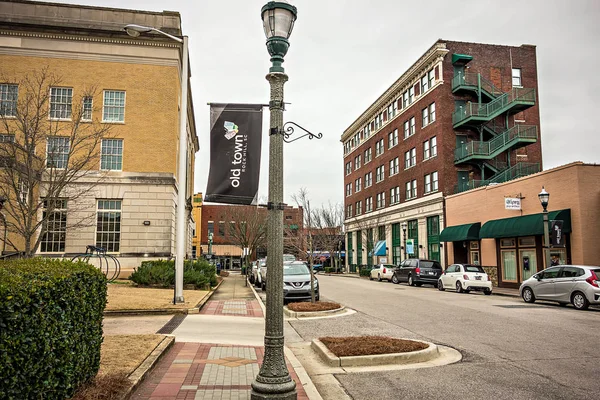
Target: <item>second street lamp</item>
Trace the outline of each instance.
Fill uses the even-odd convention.
[[[404,259],[408,258],[407,257],[407,250],[406,246],[407,238],[406,236],[407,224],[405,220],[401,225],[403,233],[404,251]]]
[[[251,399],[297,399],[296,386],[289,373],[285,361],[284,352],[283,307],[283,207],[283,147],[284,137],[282,133],[284,104],[283,99],[283,87],[288,78],[282,65],[289,46],[288,39],[292,31],[297,14],[297,8],[285,2],[270,2],[261,8],[261,17],[267,41],[266,45],[270,55],[272,64],[266,77],[270,84],[270,100],[269,104],[270,114],[268,217],[267,236],[268,240],[267,251],[267,299],[265,321],[264,356],[260,371],[252,383]]]
[[[551,265],[550,247],[549,230],[549,221],[547,207],[549,202],[549,198],[550,194],[542,186],[542,191],[537,195],[543,208],[543,221],[544,237],[545,245],[544,252],[546,265],[545,268],[549,268]]]

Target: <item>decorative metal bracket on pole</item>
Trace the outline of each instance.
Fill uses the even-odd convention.
[[[323,133],[314,134],[296,123],[292,121],[288,121],[283,125],[283,129],[279,130],[276,128],[271,128],[270,135],[281,134],[283,135],[283,141],[287,143],[291,143],[304,137],[308,136],[308,138],[312,140],[313,138],[320,139],[323,137]],[[294,126],[300,129],[307,133],[289,141],[290,136],[295,132]]]

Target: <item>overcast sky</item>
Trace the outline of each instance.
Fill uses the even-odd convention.
[[[600,1],[507,0],[462,0],[458,2],[443,0],[414,1],[394,0],[290,0],[298,9],[298,16],[284,65],[289,80],[285,87],[285,101],[290,103],[284,117],[324,136],[322,140],[302,140],[285,145],[284,161],[285,199],[291,204],[290,196],[302,187],[307,187],[313,207],[329,201],[340,204],[343,200],[343,152],[340,136],[351,123],[438,39],[510,45],[533,44],[537,46],[538,76],[544,170],[577,160],[600,163],[600,133],[597,120],[600,101],[600,82],[598,78],[600,26]],[[269,103],[269,86],[265,78],[270,64],[259,12],[267,0],[127,0],[61,0],[58,2],[158,11],[168,10],[181,12],[183,32],[189,36],[192,83],[197,131],[201,148],[196,157],[195,192],[205,192],[209,165],[209,102]],[[268,187],[268,109],[265,109],[261,176],[259,194],[266,199]]]

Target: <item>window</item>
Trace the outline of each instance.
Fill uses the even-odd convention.
[[[18,95],[18,85],[14,84],[0,84],[0,116],[7,117],[16,116]]]
[[[352,205],[348,205],[346,211],[346,217],[348,218],[352,217]]]
[[[355,214],[358,215],[362,214],[362,201],[357,201],[355,205]]]
[[[406,182],[406,200],[412,199],[417,197],[417,180],[413,180],[409,182]]]
[[[412,149],[406,152],[405,153],[405,169],[407,169],[415,165],[416,165],[416,148],[412,148]]]
[[[121,200],[98,200],[97,220],[96,241],[96,246],[104,249],[108,252],[119,252],[120,248],[120,236],[121,214]]]
[[[361,165],[361,156],[360,154],[356,156],[354,160],[354,166],[355,170],[359,169]]]
[[[521,73],[521,69],[519,68],[512,68],[512,86],[515,87],[520,87],[522,86]]]
[[[0,143],[15,143],[15,135],[13,134],[1,134],[0,137]]]
[[[70,149],[70,139],[66,137],[48,137],[47,141],[46,168],[53,168],[62,169],[67,168]]]
[[[125,100],[125,91],[104,90],[104,95],[103,122],[124,122]]]
[[[415,117],[412,117],[410,120],[410,135],[413,135],[415,133],[416,129],[416,122]]]
[[[122,170],[123,143],[123,139],[103,139],[101,147],[101,170]]]
[[[409,98],[408,91],[405,91],[403,94],[402,98],[403,100],[403,108],[406,108],[409,104]]]
[[[52,119],[70,119],[72,112],[72,102],[73,88],[51,88],[50,97],[50,113],[49,117]]]
[[[376,195],[376,208],[379,209],[385,207],[385,192],[381,192]]]
[[[355,180],[355,192],[357,192],[361,191],[361,187],[362,177],[361,179],[360,177]]]
[[[424,142],[424,160],[428,159],[437,155],[437,141],[435,136],[430,139]]]
[[[416,129],[415,126],[416,122],[415,117],[413,117],[409,120],[405,121],[404,126],[404,137],[405,139],[409,137],[414,134]]]
[[[433,103],[429,105],[429,122],[432,123],[436,120],[435,111],[435,103]]]
[[[398,131],[396,128],[394,131],[389,133],[388,136],[388,147],[391,148],[397,145],[398,143]]]
[[[427,76],[427,74],[425,74],[421,79],[421,93],[425,93],[429,88],[429,84]]]
[[[346,195],[347,197],[351,195],[352,193],[352,183],[350,183],[346,185]]]
[[[372,210],[372,197],[369,197],[365,199],[365,212],[371,212]]]
[[[389,171],[389,176],[392,176],[398,173],[399,171],[399,158],[397,157],[392,160],[390,160]]]
[[[384,165],[382,165],[376,168],[376,183],[378,183],[384,180]]]
[[[220,221],[218,225],[218,232],[219,236],[225,236],[225,225],[224,221]]]
[[[47,200],[43,200],[43,219],[45,220],[43,224],[43,236],[40,245],[40,250],[42,253],[51,252],[65,252],[65,246],[67,219],[67,201],[63,199],[57,199],[48,215],[48,206],[49,204]]]
[[[384,153],[384,139],[382,139],[376,142],[376,157]]]
[[[428,74],[429,87],[432,88],[435,82],[435,73],[434,69],[433,69],[429,71]]]
[[[428,125],[429,123],[429,111],[428,107],[424,107],[426,108],[422,109],[422,127],[424,127]]]
[[[29,202],[29,186],[27,181],[22,179],[19,179],[18,184],[18,193],[17,195],[19,200],[22,204],[27,205]]]
[[[365,164],[371,161],[372,153],[370,146],[364,153],[364,162]]]
[[[368,172],[370,173],[365,174],[365,183],[364,187],[367,188],[371,186],[372,186],[372,172]]]
[[[88,96],[83,98],[82,111],[82,115],[81,117],[82,121],[91,121],[92,119],[93,103],[93,98]]]
[[[207,224],[207,231],[209,235],[212,234],[214,234],[214,222],[212,221],[208,221]]]
[[[425,175],[425,193],[428,193],[437,191],[438,187],[437,176],[437,172],[433,172],[435,173]]]
[[[412,104],[414,101],[415,93],[414,86],[412,87],[410,87],[408,91],[409,100],[409,104]]]
[[[348,163],[347,162],[345,166],[346,174],[347,175],[349,175],[352,171],[352,164],[353,163],[349,162]]]
[[[399,203],[400,201],[400,195],[399,186],[395,187],[390,190],[390,205],[393,204]]]

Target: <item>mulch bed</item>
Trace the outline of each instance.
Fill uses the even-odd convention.
[[[322,311],[333,310],[341,308],[340,304],[333,302],[324,302],[318,301],[314,303],[308,302],[296,302],[288,304],[288,309],[295,312],[303,312]]]
[[[107,375],[99,375],[89,382],[81,386],[74,395],[71,400],[119,400],[123,399],[124,394],[131,384],[126,374],[109,374]]]
[[[339,357],[400,353],[411,352],[425,349],[429,346],[423,343],[410,340],[400,339],[382,336],[359,336],[357,337],[323,337],[319,339],[332,353]]]

